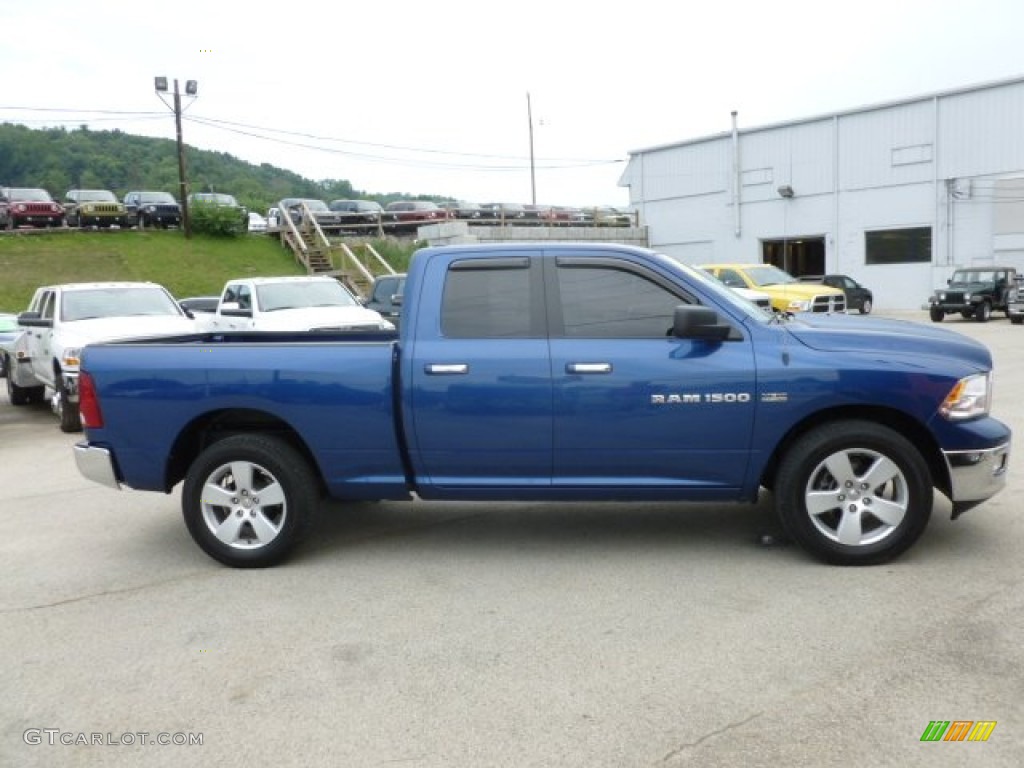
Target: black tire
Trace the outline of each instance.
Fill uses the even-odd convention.
[[[934,322],[942,322],[945,314],[943,310],[935,308],[930,308],[930,319]]]
[[[799,439],[786,453],[779,467],[774,495],[776,511],[789,535],[810,553],[824,562],[842,565],[874,565],[892,560],[912,545],[922,534],[930,517],[933,499],[932,482],[927,463],[913,443],[895,431],[880,424],[864,421],[845,421],[819,426]]]
[[[983,301],[978,306],[974,312],[974,319],[980,323],[985,323],[990,319],[991,313],[991,306],[987,301]]]
[[[6,386],[9,400],[12,405],[21,406],[41,402],[45,396],[45,386],[25,387],[17,386],[13,381],[13,365],[10,357],[5,355]]]
[[[186,474],[182,495],[182,510],[186,525],[195,542],[211,557],[226,565],[243,568],[272,566],[284,559],[312,525],[320,500],[318,481],[305,458],[286,442],[278,438],[260,434],[241,434],[228,437],[213,444],[199,455]],[[261,494],[272,494],[273,504],[258,500]],[[218,528],[223,538],[217,537]]]
[[[1024,316],[1010,316],[1010,322],[1015,325],[1019,325],[1024,323]]]
[[[873,306],[871,299],[864,299],[859,310],[860,314],[866,315],[871,313]]]
[[[60,431],[67,433],[76,433],[82,431],[82,427],[79,410],[77,404],[69,401],[68,395],[61,378],[59,372],[56,377],[56,395],[58,399],[58,412],[60,420]]]

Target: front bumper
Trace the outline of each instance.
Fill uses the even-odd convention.
[[[1010,443],[1006,442],[994,448],[978,450],[944,451],[943,455],[947,465],[951,482],[952,519],[956,519],[964,512],[983,502],[1003,489],[1006,483],[1006,475],[1009,463]]]
[[[85,442],[79,442],[73,448],[77,468],[84,477],[97,483],[116,489],[120,489],[121,485],[117,477],[113,455],[108,449]]]

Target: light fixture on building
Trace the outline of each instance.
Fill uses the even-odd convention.
[[[195,96],[197,95],[197,80],[187,80],[186,82],[185,91],[186,95]]]
[[[168,79],[165,77],[155,77],[154,80],[155,90],[159,92],[168,92]]]
[[[777,188],[777,191],[780,196],[784,198],[790,198],[794,197],[794,191],[791,185],[782,185]]]

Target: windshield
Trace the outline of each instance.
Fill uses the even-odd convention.
[[[9,199],[12,201],[37,202],[52,202],[52,199],[47,191],[43,189],[19,188],[13,188],[9,190]]]
[[[161,204],[176,204],[176,201],[171,194],[163,192],[148,192],[140,194],[140,202],[144,203]]]
[[[744,272],[754,284],[759,286],[780,285],[788,284],[798,282],[795,278],[786,272],[776,267],[769,265],[746,267]]]
[[[101,288],[66,291],[62,294],[60,317],[63,321],[68,322],[94,318],[140,316],[181,316],[181,311],[170,295],[157,286],[120,287],[110,286]]]
[[[993,283],[997,278],[997,273],[992,270],[970,270],[968,271],[958,271],[954,273],[951,282],[956,283]]]
[[[116,198],[112,192],[104,190],[80,190],[75,194],[75,199],[79,202],[117,202]]]
[[[294,281],[256,285],[257,304],[263,312],[270,312],[279,310],[312,307],[338,307],[359,306],[354,297],[339,283],[333,280],[322,281]]]

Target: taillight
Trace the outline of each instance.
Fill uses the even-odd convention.
[[[89,373],[80,372],[78,384],[79,390],[79,411],[83,427],[98,429],[104,427],[102,414],[93,379]]]

